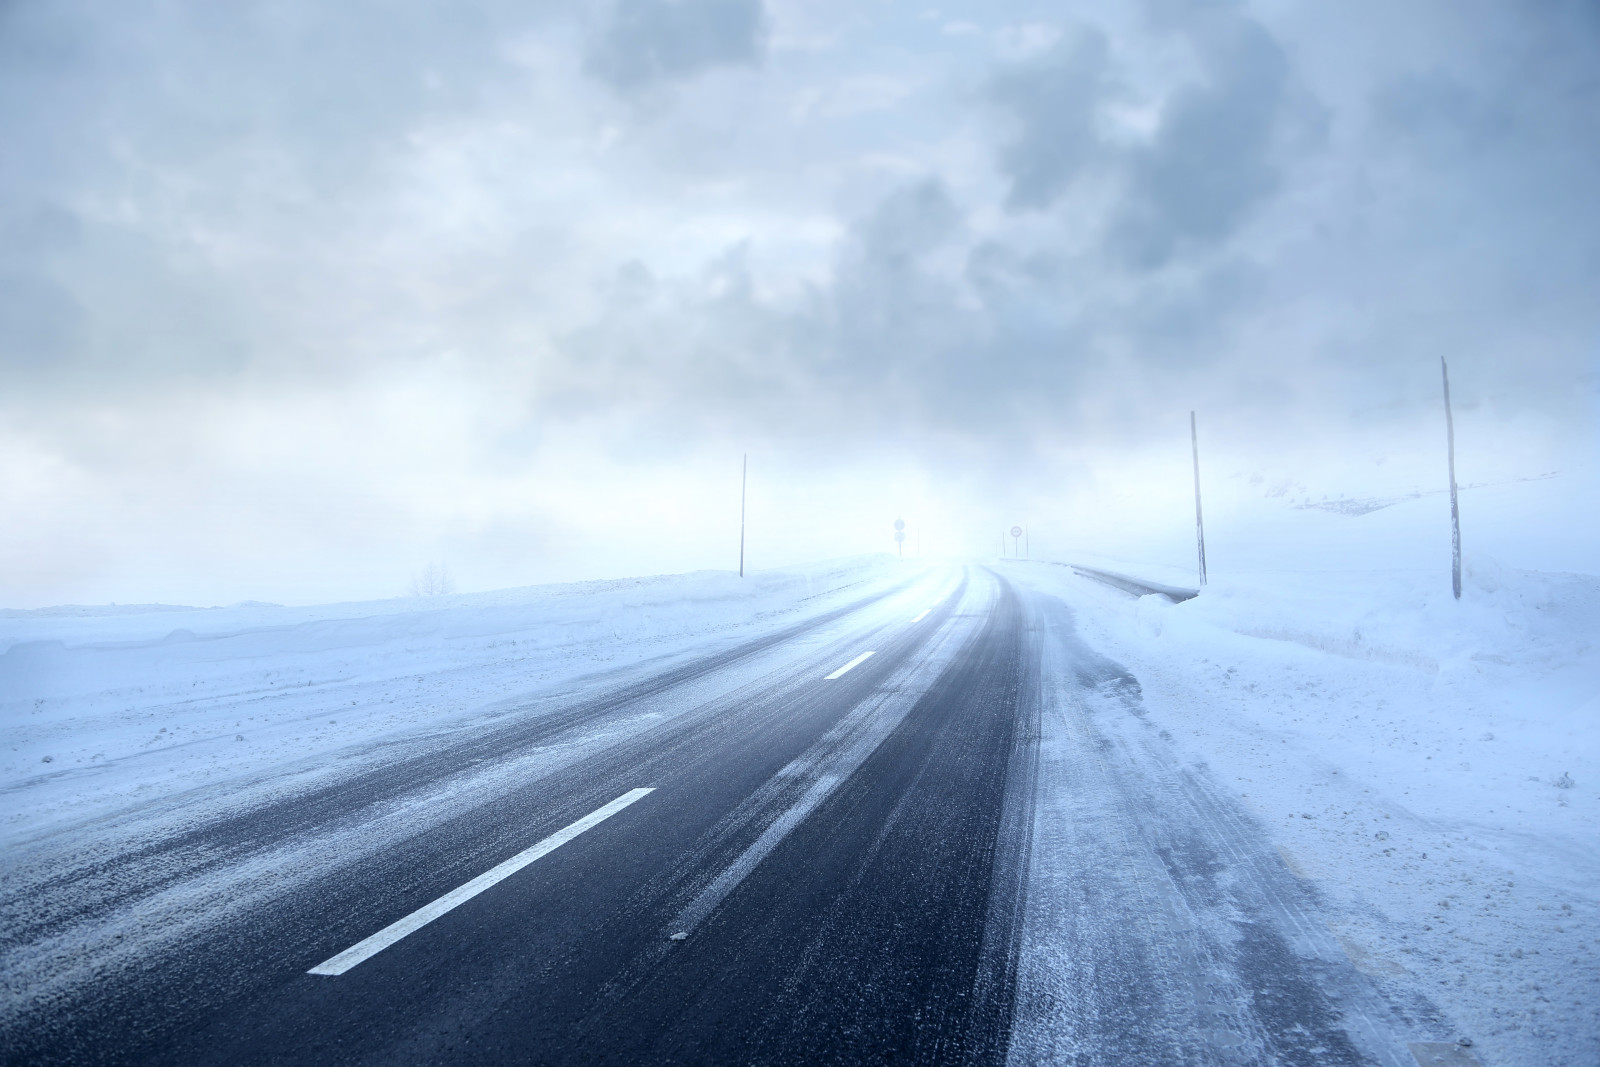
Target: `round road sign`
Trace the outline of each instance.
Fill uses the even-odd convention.
[[[894,528],[898,531],[903,531],[905,527],[905,523],[903,519],[897,518],[894,523]]]
[[[901,531],[896,531],[894,537],[897,542],[903,542],[905,539],[905,534],[903,530]]]
[[[1013,526],[1010,531],[1010,535],[1016,538],[1021,536],[1023,532],[1022,528],[1019,526]]]

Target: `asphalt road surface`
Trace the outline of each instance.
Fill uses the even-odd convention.
[[[638,669],[502,709],[484,725],[368,753],[333,784],[276,793],[157,835],[123,828],[8,860],[0,904],[1,1038],[7,1063],[736,1063],[1415,1064],[1405,1045],[1444,1027],[1427,1003],[1378,988],[1338,952],[1311,889],[1287,870],[1258,827],[1204,777],[1111,723],[1139,720],[1138,681],[1079,641],[1065,605],[1018,589],[992,569],[959,567],[662,670]]]

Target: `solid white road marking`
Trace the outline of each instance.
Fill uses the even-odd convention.
[[[875,653],[872,651],[868,651],[861,654],[843,666],[832,673],[826,676],[826,680],[832,680],[840,677]]]
[[[932,608],[929,609],[925,609],[911,621],[914,623],[919,622],[929,614]]]
[[[587,831],[652,792],[654,788],[635,788],[459,887],[306,972],[322,975],[340,975],[420,928]]]

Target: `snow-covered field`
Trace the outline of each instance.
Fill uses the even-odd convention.
[[[1136,598],[1046,563],[1009,563],[1004,572],[1070,603],[1087,644],[1127,667],[1141,683],[1148,728],[1160,730],[1187,760],[1207,765],[1270,830],[1290,868],[1317,883],[1340,918],[1335,932],[1357,965],[1375,975],[1414,981],[1474,1039],[1485,1064],[1600,1064],[1600,575],[1539,569],[1541,540],[1556,565],[1584,564],[1570,531],[1541,530],[1521,544],[1512,537],[1516,524],[1556,507],[1570,486],[1546,481],[1497,489],[1492,517],[1496,544],[1523,565],[1514,567],[1467,543],[1463,599],[1455,602],[1448,583],[1448,526],[1437,498],[1408,501],[1363,515],[1284,510],[1251,527],[1254,542],[1212,545],[1211,581],[1201,597],[1179,604],[1157,595]],[[1091,561],[1109,569],[1192,586],[1194,576],[1179,566],[1100,556]]]
[[[657,670],[688,650],[702,651],[860,598],[906,576],[887,555],[750,575],[710,572],[433,597],[307,607],[247,604],[223,608],[102,607],[0,612],[0,845],[97,818],[133,804],[238,782],[291,784],[334,768],[350,747],[446,729],[480,717],[499,702],[617,667]]]

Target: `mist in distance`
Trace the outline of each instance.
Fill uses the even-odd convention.
[[[1558,512],[1512,517],[1564,567],[1587,569],[1600,439],[1600,14],[1591,2],[1294,5],[1184,2],[906,6],[735,0],[621,0],[615,4],[20,2],[0,15],[0,604],[311,602],[403,595],[442,576],[457,590],[736,566],[741,455],[750,454],[749,562],[755,568],[889,549],[896,516],[926,554],[997,554],[1001,531],[1025,521],[1035,555],[1113,552],[1181,565],[1192,551],[1188,411],[1197,411],[1217,563],[1268,536],[1272,515],[1444,489],[1440,357],[1450,360],[1461,481],[1472,486],[1554,476]]]

